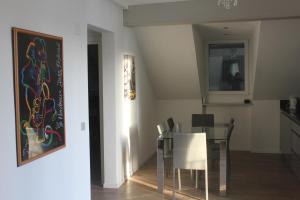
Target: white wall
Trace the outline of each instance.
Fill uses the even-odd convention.
[[[122,138],[123,148],[123,159],[128,156],[131,166],[129,171],[129,175],[136,171],[137,169],[155,153],[156,149],[156,129],[155,123],[156,111],[156,101],[151,84],[149,81],[146,66],[144,62],[142,54],[140,52],[138,43],[135,36],[135,32],[130,29],[126,28],[124,30],[124,49],[128,49],[122,53],[127,54],[134,55],[135,62],[136,76],[136,99],[130,102],[130,110],[131,114],[125,116],[130,117],[130,127],[129,136],[126,136],[126,130],[124,130]],[[130,155],[128,155],[128,148],[130,148]],[[125,167],[124,164],[127,164],[123,162],[123,167]]]
[[[252,132],[253,130],[252,137],[252,152],[269,153],[280,153],[280,101],[276,100],[258,100],[254,102],[252,117]]]
[[[290,95],[300,96],[299,77],[300,70],[299,66],[300,60],[299,52],[300,36],[300,19],[286,19],[284,20],[272,20],[262,21],[260,29],[258,54],[257,59],[257,64],[255,78],[254,99],[259,100],[269,100],[288,99]]]
[[[231,118],[235,118],[236,125],[233,132],[230,145],[232,150],[250,151],[251,147],[252,124],[251,123],[251,107],[247,106],[239,107],[229,106],[231,107],[211,107],[207,108],[207,113],[211,113],[215,115],[215,123],[221,123],[228,122],[229,124]],[[182,126],[182,132],[191,132],[191,126],[192,114],[198,114],[202,113],[202,104],[200,99],[187,99],[183,100],[177,99],[179,100],[158,100],[157,105],[158,123],[162,122],[172,116],[175,122],[179,122]]]
[[[252,126],[251,119],[252,107],[250,106],[228,106],[226,107],[208,107],[207,109],[207,113],[211,113],[215,115],[215,122],[218,123],[222,123],[226,122],[229,123],[231,118],[234,118],[235,122],[235,126],[232,135],[230,143],[230,149],[233,150],[246,151],[250,151],[251,149],[251,144]]]
[[[20,200],[37,200],[42,198],[46,200],[56,199],[60,200],[69,199],[90,199],[89,157],[89,137],[88,128],[84,131],[80,131],[80,123],[85,122],[88,127],[88,104],[86,48],[86,31],[84,5],[80,0],[69,1],[65,0],[58,0],[38,2],[34,0],[30,0],[25,2],[14,0],[1,0],[0,13],[1,24],[0,33],[1,52],[0,59],[0,89],[1,93],[0,114],[0,119],[2,127],[2,138],[0,144],[1,172],[0,170],[0,189],[1,199]],[[12,55],[11,32],[11,26],[23,28],[64,37],[64,69],[66,136],[66,148],[18,168],[16,161],[16,147],[15,126],[14,103],[13,70]]]
[[[166,120],[170,117],[174,118],[175,123],[178,122],[181,124],[183,133],[184,132],[190,132],[191,130],[191,126],[192,114],[202,113],[201,99],[175,99],[173,100],[158,100],[157,103],[157,123],[160,123]],[[156,132],[158,134],[157,129]]]
[[[259,153],[279,153],[279,131],[280,127],[279,123],[280,109],[279,101],[271,101],[268,100],[264,101],[254,101],[254,106],[235,106],[207,107],[207,113],[211,113],[215,115],[215,122],[220,123],[229,122],[231,118],[235,118],[235,126],[230,143],[230,149],[240,151],[249,151]],[[172,116],[176,122],[180,122],[184,132],[189,132],[191,129],[191,117],[193,113],[201,113],[202,111],[200,99],[195,99],[183,100],[177,99],[179,100],[157,100],[157,123],[161,122]]]
[[[2,0],[0,8],[0,17],[1,21],[0,36],[1,49],[0,60],[0,89],[1,93],[0,102],[0,115],[2,138],[0,144],[1,169],[0,174],[0,193],[2,199],[19,200],[37,200],[42,198],[46,200],[54,199],[61,200],[70,199],[74,200],[90,199],[89,141],[88,122],[88,92],[87,69],[87,28],[88,24],[103,31],[103,71],[104,113],[105,183],[105,187],[117,187],[123,182],[121,142],[122,122],[122,90],[123,86],[122,77],[122,55],[125,50],[123,41],[132,36],[130,31],[124,36],[124,28],[122,22],[123,14],[121,8],[106,0],[57,0],[37,2],[36,0],[29,0],[25,2],[14,0]],[[14,103],[13,70],[11,36],[11,30],[12,26],[60,36],[64,37],[64,75],[65,93],[66,135],[67,139],[66,148],[18,168],[16,164],[16,148]],[[144,122],[139,124],[142,132],[149,133],[150,125]],[[148,98],[151,103],[152,94],[147,94],[147,88],[139,99]],[[80,131],[80,125],[83,121],[86,125],[86,130]],[[141,109],[142,116],[147,117],[146,111]],[[145,81],[142,87],[148,87]],[[146,75],[141,73],[143,79]]]

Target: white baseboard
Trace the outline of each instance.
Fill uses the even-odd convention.
[[[103,184],[103,188],[110,189],[117,189],[124,183],[124,179],[123,179],[118,183],[105,183]]]

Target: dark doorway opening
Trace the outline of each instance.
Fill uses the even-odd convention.
[[[101,122],[101,117],[100,113],[101,109],[100,102],[101,99],[100,92],[99,63],[100,65],[99,58],[99,44],[88,44],[88,77],[89,99],[89,122],[90,144],[90,166],[91,180],[91,184],[95,185],[102,186],[101,159]]]

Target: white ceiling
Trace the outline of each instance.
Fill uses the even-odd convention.
[[[293,18],[300,17],[300,0],[294,0],[239,0],[238,6],[228,10],[221,7],[217,6],[217,0],[191,0],[177,3],[159,4],[132,6],[124,11],[124,24],[127,26],[144,26],[148,25],[153,26],[157,25],[184,24],[188,24],[212,22],[241,21],[249,21],[268,20],[284,18]]]
[[[200,97],[200,87],[199,80],[196,57],[195,48],[193,37],[192,25],[173,25],[171,26],[163,26],[143,27],[135,28],[140,47],[145,61],[150,79],[156,95],[158,99],[191,99]]]

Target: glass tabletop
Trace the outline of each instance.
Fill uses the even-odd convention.
[[[225,140],[227,139],[228,127],[193,127],[192,129],[192,133],[206,133],[206,136],[208,140]]]
[[[229,125],[224,123],[225,124],[218,123],[220,124],[215,124],[215,126],[213,127],[192,127],[191,133],[206,133],[207,140],[226,140],[227,138]],[[159,137],[162,139],[172,139],[173,137],[173,133],[171,132],[166,132]]]

